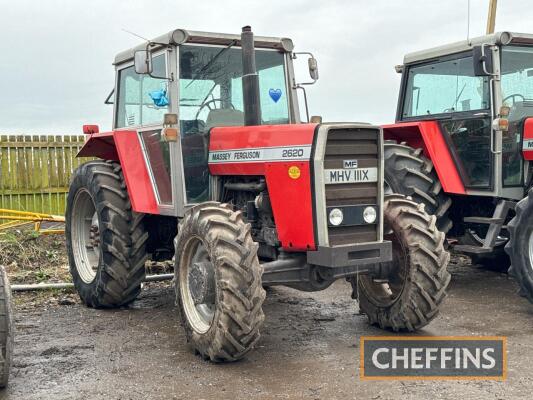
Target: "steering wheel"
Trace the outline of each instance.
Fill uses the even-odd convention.
[[[220,102],[224,101],[220,98],[216,98],[218,99],[212,99],[208,101],[203,103],[198,110],[195,116],[196,121],[203,109],[207,107],[210,110],[217,109],[211,107],[211,104],[213,104],[216,102]],[[235,110],[236,109],[234,105],[230,102],[229,103],[231,107],[231,108]]]
[[[516,93],[517,94],[512,94],[506,97],[502,100],[502,103],[505,103],[506,100],[511,99],[513,100],[513,106],[514,106],[516,102],[515,98],[520,98],[522,101],[523,102],[525,101],[525,97],[523,95]]]

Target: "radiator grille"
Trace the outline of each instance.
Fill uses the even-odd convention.
[[[324,169],[343,169],[343,160],[357,160],[359,168],[377,167],[379,170],[379,131],[375,129],[355,128],[331,128],[328,133],[325,150],[324,161]],[[379,204],[378,193],[378,182],[366,183],[325,184],[326,207],[365,204]],[[369,225],[328,227],[329,244],[332,246],[345,244],[369,242],[378,240],[378,224]]]

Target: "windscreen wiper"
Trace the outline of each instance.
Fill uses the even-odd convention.
[[[229,45],[219,51],[207,64],[202,67],[198,73],[189,83],[186,87],[187,88],[194,82],[205,75],[205,74],[217,59],[222,55],[229,49],[234,46],[237,42],[237,40],[233,40]]]

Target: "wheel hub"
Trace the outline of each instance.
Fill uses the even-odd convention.
[[[215,287],[214,270],[211,263],[206,261],[201,262],[196,262],[190,267],[188,279],[191,296],[195,305],[206,304],[213,304],[215,301]]]

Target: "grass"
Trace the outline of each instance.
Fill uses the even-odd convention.
[[[42,235],[31,229],[11,229],[11,230],[0,232],[0,265],[4,266],[12,283],[23,283],[28,284],[46,282],[70,282],[71,280],[68,268],[68,262],[65,245],[65,239],[63,235]]]

